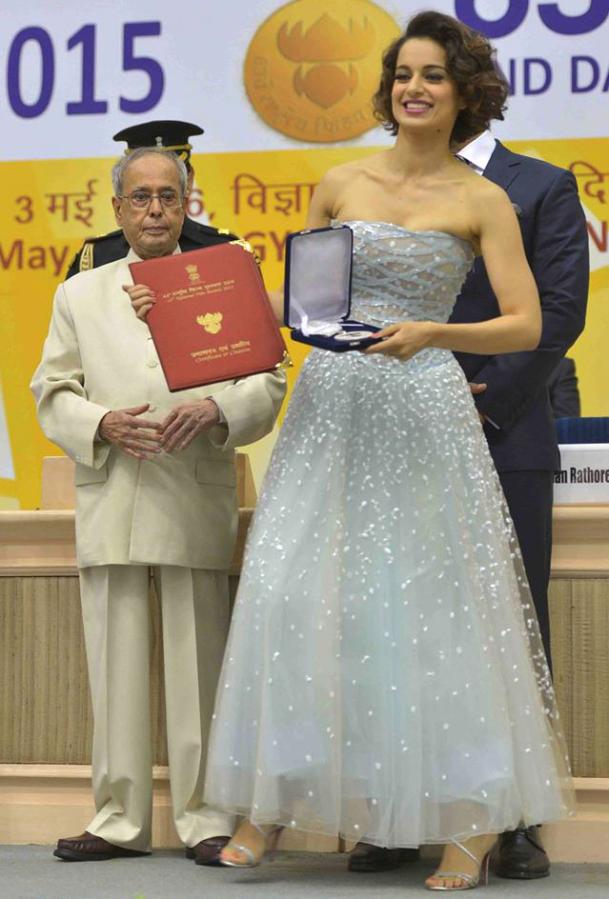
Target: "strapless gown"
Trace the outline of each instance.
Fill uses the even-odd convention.
[[[568,814],[571,802],[567,761],[551,684],[517,542],[467,382],[451,351],[426,349],[407,362],[376,355],[311,351],[299,376],[271,461],[250,532],[217,699],[209,747],[205,799],[213,806],[248,816],[258,824],[275,822],[301,829],[389,846],[414,846],[556,819]],[[353,317],[380,326],[403,320],[447,320],[474,255],[468,242],[443,232],[414,232],[387,223],[349,222],[354,232]]]

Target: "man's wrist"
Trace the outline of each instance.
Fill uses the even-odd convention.
[[[209,396],[205,399],[209,402],[215,407],[217,418],[216,424],[227,424],[226,419],[222,410],[218,404],[213,397]]]
[[[98,442],[106,443],[108,442],[106,438],[103,433],[103,424],[105,419],[109,413],[105,413],[103,417],[99,421],[94,440]]]

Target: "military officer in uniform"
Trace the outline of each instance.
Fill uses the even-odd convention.
[[[188,174],[187,192],[191,192],[194,175],[194,171],[190,162],[192,146],[189,142],[189,137],[205,133],[202,128],[192,123],[173,120],[161,120],[137,124],[122,130],[114,135],[113,140],[127,142],[126,156],[139,147],[157,147],[172,151],[185,163]],[[122,231],[118,229],[104,235],[87,239],[72,261],[65,276],[69,278],[81,271],[89,270],[125,257],[129,251],[129,245]],[[237,239],[236,235],[200,223],[186,216],[179,240],[179,245],[182,252]]]

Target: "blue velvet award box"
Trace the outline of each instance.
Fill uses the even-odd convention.
[[[287,236],[284,293],[284,321],[291,330],[292,339],[320,348],[341,352],[354,349],[362,349],[379,341],[374,335],[380,328],[350,319],[353,233],[347,225],[335,225],[330,227],[304,230]]]

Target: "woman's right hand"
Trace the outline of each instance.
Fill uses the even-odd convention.
[[[156,296],[150,287],[142,284],[132,284],[128,285],[123,285],[123,289],[128,295],[130,299],[132,307],[137,317],[141,320],[145,320],[148,313],[156,301]]]
[[[426,321],[407,321],[390,325],[378,332],[373,336],[380,338],[379,342],[368,347],[363,352],[368,355],[378,353],[395,357],[403,361],[410,359],[417,353],[431,345],[433,336],[434,323]]]

